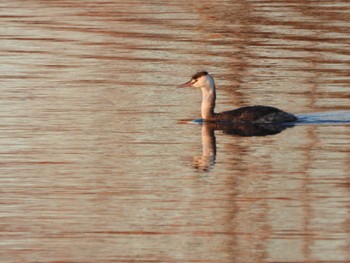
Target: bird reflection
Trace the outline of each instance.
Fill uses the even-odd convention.
[[[243,136],[247,137],[252,136],[261,136],[274,135],[279,133],[288,128],[293,127],[293,125],[273,124],[242,123],[235,123],[201,122],[202,130],[202,156],[198,156],[194,157],[193,163],[193,167],[198,170],[203,171],[208,171],[214,166],[216,158],[216,144],[215,131],[219,130],[226,134],[237,136]]]
[[[194,157],[193,163],[193,167],[199,170],[203,171],[207,171],[215,164],[216,154],[216,145],[215,130],[210,123],[203,122],[202,125],[202,156],[200,156]]]

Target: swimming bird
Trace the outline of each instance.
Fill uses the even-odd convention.
[[[277,108],[269,106],[263,106],[259,105],[255,106],[248,106],[239,108],[232,110],[219,113],[215,113],[214,109],[215,109],[216,92],[214,79],[209,73],[205,71],[201,71],[193,75],[190,81],[179,86],[177,86],[181,88],[188,87],[193,87],[200,88],[202,92],[202,97],[201,114],[203,121],[220,122],[233,122],[256,123],[272,123],[293,122],[297,121],[297,117],[290,113],[288,113]]]

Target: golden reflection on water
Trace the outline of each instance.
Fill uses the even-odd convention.
[[[218,82],[218,110],[252,104],[269,104],[297,114],[349,109],[349,50],[350,4],[346,1],[265,1],[135,1],[9,1],[0,4],[1,38],[0,54],[2,58],[0,69],[1,87],[0,178],[0,257],[3,262],[304,262],[348,262],[350,258],[349,164],[350,142],[349,124],[313,123],[292,127],[270,136],[239,137],[193,125],[178,124],[179,119],[198,118],[200,95],[196,90],[175,90],[176,86],[198,70],[209,70]]]

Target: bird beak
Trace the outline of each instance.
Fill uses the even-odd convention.
[[[192,86],[192,80],[190,80],[190,81],[185,83],[178,86],[177,87],[177,88],[181,88],[190,87]]]

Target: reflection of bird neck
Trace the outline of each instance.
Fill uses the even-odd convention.
[[[213,80],[209,82],[208,86],[201,88],[202,92],[202,97],[201,114],[202,118],[208,120],[213,119],[214,115],[215,115],[214,110],[215,106],[216,94],[214,81]]]
[[[194,158],[194,166],[195,168],[203,171],[207,171],[215,164],[216,154],[216,143],[214,131],[208,124],[204,122],[202,125],[202,150],[203,148],[202,156]]]
[[[213,130],[208,124],[204,123],[202,125],[202,141],[203,153],[203,157],[214,157],[215,160],[216,150],[216,140],[214,132],[214,128]]]

